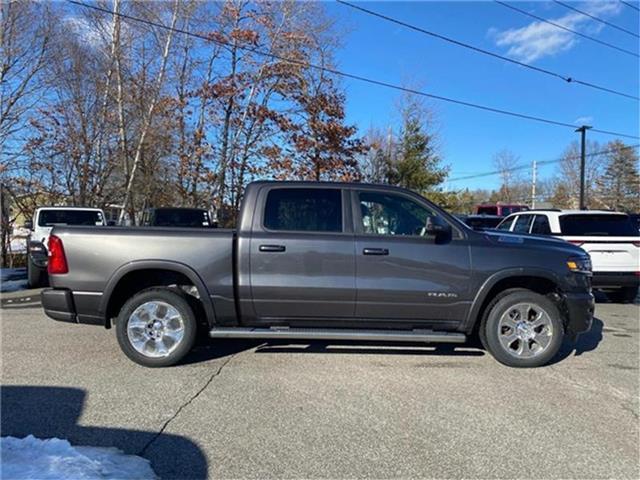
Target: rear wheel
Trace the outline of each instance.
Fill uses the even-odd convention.
[[[564,330],[560,312],[554,302],[544,296],[528,290],[517,290],[502,296],[489,306],[489,310],[480,327],[481,331],[481,337],[485,346],[489,351],[499,362],[512,367],[536,367],[544,365],[554,357],[562,345]]]
[[[615,291],[607,292],[607,296],[612,302],[617,303],[631,303],[635,300],[638,295],[639,287],[623,287]]]
[[[183,295],[172,290],[164,288],[155,288],[140,292],[127,301],[122,308],[117,319],[116,328],[116,333],[119,344],[124,353],[132,360],[141,365],[149,367],[161,367],[173,365],[180,361],[194,346],[197,330],[197,323],[193,310]]]

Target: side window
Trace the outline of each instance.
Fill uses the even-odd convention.
[[[378,192],[359,192],[359,203],[363,231],[368,234],[407,236],[423,236],[428,217],[435,216],[434,212],[410,199],[402,196]]]
[[[513,232],[522,233],[529,233],[529,229],[531,225],[533,219],[533,215],[520,215],[517,219],[513,228]]]
[[[264,226],[271,230],[330,232],[342,232],[342,212],[341,191],[337,189],[303,188],[281,188],[271,190],[268,194],[265,207]]]
[[[531,229],[531,233],[543,235],[551,235],[551,230],[550,225],[546,215],[536,215]]]
[[[497,227],[497,230],[508,231],[509,231],[515,217],[505,218]]]

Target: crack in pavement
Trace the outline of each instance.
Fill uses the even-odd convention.
[[[214,371],[202,387],[185,402],[179,406],[175,412],[162,426],[159,430],[136,455],[143,456],[151,445],[162,435],[170,423],[177,418],[179,414],[205,391],[216,377],[219,376],[224,368],[238,353],[236,353],[229,356],[220,366],[215,372]]]

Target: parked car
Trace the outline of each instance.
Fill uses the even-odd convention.
[[[509,215],[516,212],[529,210],[529,206],[522,204],[511,204],[498,202],[494,204],[486,204],[476,205],[474,213],[477,215],[492,215],[502,217]]]
[[[460,220],[473,229],[477,230],[494,229],[502,221],[503,217],[495,215],[468,215],[466,216],[459,216]]]
[[[214,338],[308,339],[462,343],[476,331],[484,345],[500,363],[517,367],[535,367],[546,363],[558,352],[565,334],[572,338],[591,327],[594,306],[589,257],[581,248],[559,240],[492,232],[476,232],[418,194],[397,187],[360,184],[311,182],[254,182],[246,188],[237,229],[180,229],[56,227],[49,241],[50,254],[49,271],[52,287],[41,294],[44,311],[52,319],[114,327],[121,349],[133,361],[152,368],[174,364],[190,351],[202,327]]]
[[[593,286],[607,291],[611,300],[619,302],[632,302],[637,296],[640,283],[640,235],[628,215],[619,212],[590,210],[532,210],[511,215],[505,218],[497,228],[502,231],[555,236],[579,246],[589,253],[593,264]]]
[[[163,208],[155,208],[147,209],[143,216],[142,225],[147,226],[177,227],[198,228],[204,228],[214,226],[210,218],[209,213],[206,209],[192,208],[165,207]]]
[[[25,222],[25,228],[31,230],[27,239],[27,279],[29,288],[36,288],[47,284],[47,272],[48,254],[46,245],[52,228],[56,225],[62,226],[73,225],[100,226],[106,225],[104,213],[101,209],[80,207],[41,207],[35,210],[33,221]]]

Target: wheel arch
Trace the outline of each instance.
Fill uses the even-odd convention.
[[[517,268],[502,270],[495,273],[486,279],[476,294],[465,320],[460,329],[467,333],[471,333],[481,320],[485,310],[495,296],[505,290],[512,288],[525,288],[541,294],[548,294],[560,291],[560,280],[556,274],[549,270],[533,268]]]
[[[186,278],[197,290],[206,318],[207,323],[212,328],[215,324],[215,311],[207,288],[200,276],[189,266],[178,262],[159,260],[139,260],[124,265],[117,269],[108,280],[102,296],[98,311],[104,318],[106,328],[110,328],[112,318],[117,314],[116,309],[118,310],[130,295],[125,298],[120,294],[120,290],[128,280],[145,273],[151,274],[166,273],[166,277],[159,276],[159,281],[155,280],[136,286],[133,293],[155,286],[168,285],[167,281],[173,279]]]

